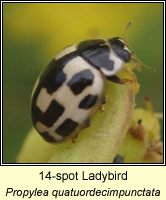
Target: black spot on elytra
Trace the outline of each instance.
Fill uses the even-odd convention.
[[[31,110],[32,120],[34,124],[38,121],[40,121],[44,124],[46,125],[46,124],[50,126],[61,114],[63,112],[64,108],[60,108],[60,106],[56,107],[56,104],[54,109],[54,114],[50,111],[46,113],[42,113],[39,108],[36,107],[36,102],[39,94],[42,88],[46,88],[48,93],[51,94],[57,90],[58,88],[62,86],[66,79],[66,75],[63,71],[63,69],[67,63],[71,61],[74,58],[78,56],[79,56],[77,51],[73,52],[64,56],[57,60],[53,59],[52,60],[48,65],[41,75],[39,79],[39,83],[32,97]],[[49,119],[46,119],[46,116],[48,115],[50,116]],[[52,117],[52,115],[54,115],[53,118]],[[57,111],[56,109],[57,107]]]
[[[70,80],[67,84],[75,95],[79,94],[88,86],[92,85],[94,77],[94,76],[90,70],[88,69],[86,69],[80,72],[75,74]]]
[[[51,94],[57,90],[58,88],[62,86],[66,79],[66,75],[63,71],[63,69],[66,65],[69,62],[74,58],[78,56],[78,55],[77,51],[74,51],[74,52],[67,54],[62,57],[56,60],[54,59],[53,58],[41,75],[39,81],[38,89],[39,87],[39,89],[43,87],[47,89],[47,92]],[[36,91],[37,93],[37,90]]]
[[[39,133],[44,139],[45,140],[48,142],[49,142],[53,143],[57,141],[51,136],[50,136],[48,132],[42,132],[44,133]]]
[[[60,61],[56,61],[54,58],[48,65],[44,72],[42,74],[40,78],[40,85],[45,88],[46,88],[48,93],[51,94],[56,91],[59,87],[61,87],[63,83],[64,83],[66,79],[66,75],[62,70],[63,68],[61,64],[60,66]]]
[[[88,109],[92,107],[96,104],[97,100],[97,97],[99,96],[95,95],[88,95],[82,100],[81,101],[79,105],[79,108],[84,109]]]
[[[45,126],[50,127],[55,123],[62,114],[64,111],[66,109],[55,100],[52,100],[49,106],[45,112],[44,113],[35,105],[32,106],[32,119],[34,124],[39,121],[45,125]]]
[[[75,129],[79,124],[76,122],[70,119],[66,119],[55,131],[57,133],[62,136],[66,137],[67,136],[75,130]]]

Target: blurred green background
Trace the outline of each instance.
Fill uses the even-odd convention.
[[[14,161],[28,132],[32,126],[30,114],[30,98],[32,89],[35,81],[40,72],[57,53],[66,46],[80,41],[85,39],[98,38],[109,38],[115,36],[124,37],[125,28],[129,21],[133,23],[128,32],[128,41],[130,46],[134,49],[137,56],[145,63],[155,68],[157,72],[153,72],[143,69],[139,74],[137,71],[137,77],[141,86],[140,91],[136,98],[137,107],[145,107],[144,96],[148,96],[153,104],[155,112],[163,112],[163,3],[3,3],[3,163],[14,162]],[[163,134],[161,129],[161,135]]]

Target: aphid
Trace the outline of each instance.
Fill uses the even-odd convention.
[[[33,90],[32,97],[31,111],[33,124],[38,133],[47,141],[53,143],[60,143],[67,140],[77,134],[82,129],[90,126],[90,121],[96,112],[105,101],[105,97],[107,81],[108,80],[121,84],[125,83],[116,74],[120,71],[125,63],[130,61],[132,52],[122,39],[118,37],[115,37],[107,40],[101,39],[83,41],[76,45],[69,46],[63,50],[49,63],[47,67],[42,73],[38,79]]]

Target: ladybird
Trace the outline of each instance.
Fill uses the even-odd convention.
[[[118,37],[116,37],[106,40],[102,39],[88,40],[83,41],[78,44],[75,44],[67,47],[59,53],[51,61],[46,68],[41,74],[37,80],[32,93],[31,104],[31,113],[33,124],[38,133],[47,141],[56,144],[63,142],[73,137],[82,129],[90,126],[90,120],[105,101],[105,96],[107,84],[107,80],[122,84],[125,82],[115,75],[123,67],[124,63],[129,62],[131,58],[132,52],[122,39]]]

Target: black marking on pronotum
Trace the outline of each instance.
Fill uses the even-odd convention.
[[[88,109],[92,107],[96,104],[98,96],[96,95],[88,95],[82,100],[81,101],[79,105],[79,108],[84,109]]]
[[[48,132],[44,132],[42,133],[38,133],[48,142],[55,142],[55,138],[49,135]]]
[[[75,129],[79,124],[76,122],[70,119],[67,119],[54,131],[60,135],[65,137],[66,136],[67,136],[75,130]]]
[[[112,38],[108,40],[111,45],[111,47],[117,56],[125,62],[128,62],[131,58],[131,53],[128,51],[124,49],[125,45],[121,40],[120,42],[121,38],[117,37],[113,37],[115,38]]]
[[[33,106],[32,109],[33,109],[32,116],[33,122],[35,123],[39,121],[45,125],[45,126],[50,127],[55,123],[62,114],[64,112],[65,108],[59,104],[56,100],[52,100],[49,106],[45,112],[43,113],[37,106]]]
[[[94,76],[90,70],[88,69],[86,69],[80,72],[75,74],[70,80],[67,84],[75,95],[79,94],[88,86],[92,85],[94,77]]]

